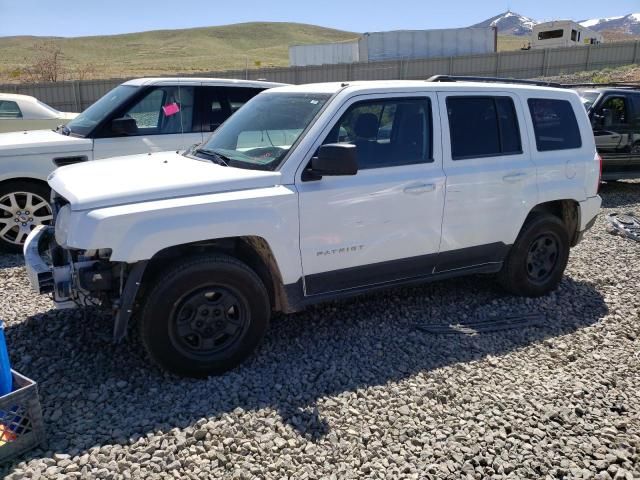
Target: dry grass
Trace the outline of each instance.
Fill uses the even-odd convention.
[[[262,66],[288,66],[288,46],[294,44],[319,43],[341,41],[355,38],[359,34],[304,24],[269,22],[256,22],[216,27],[154,31],[121,35],[68,38],[12,37],[0,38],[0,81],[19,81],[18,72],[32,61],[34,55],[33,46],[44,40],[53,42],[63,50],[65,66],[72,69],[89,64],[95,65],[94,78],[122,77],[204,72],[217,70],[244,69],[248,61],[249,68],[257,68],[257,61]]]
[[[498,35],[498,51],[510,51],[519,50],[524,47],[528,45],[530,41],[530,36],[501,35]]]
[[[598,83],[621,82],[630,82],[640,84],[640,65],[628,65],[625,66],[594,71],[580,72],[571,74],[567,74],[551,77],[547,77],[548,80],[555,81],[562,83]]]

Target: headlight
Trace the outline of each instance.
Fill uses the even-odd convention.
[[[55,225],[55,239],[59,246],[66,246],[68,235],[68,231],[70,220],[71,214],[71,210],[70,205],[67,204],[59,209],[56,220]]]

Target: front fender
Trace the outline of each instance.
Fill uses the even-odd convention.
[[[265,239],[273,252],[285,284],[296,282],[301,276],[297,193],[294,187],[276,186],[267,188],[194,196],[72,212],[69,222],[66,246],[88,250],[97,249],[112,249],[111,261],[131,263],[150,259],[159,251],[174,246],[213,239],[246,236],[258,236]]]
[[[33,179],[42,181],[46,181],[49,174],[55,170],[57,166],[54,160],[59,159],[84,157],[91,161],[92,155],[92,151],[87,151],[80,150],[67,152],[47,154],[36,154],[9,156],[0,156],[0,182],[21,178]]]

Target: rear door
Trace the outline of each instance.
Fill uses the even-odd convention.
[[[507,247],[513,243],[528,213],[537,202],[536,169],[527,146],[526,124],[524,116],[524,109],[518,97],[506,92],[493,92],[489,95],[475,92],[462,93],[457,92],[439,93],[440,109],[443,122],[443,156],[446,179],[446,196],[442,229],[442,240],[437,270],[442,271],[494,264],[498,267],[507,252]]]
[[[141,97],[116,112],[105,124],[94,140],[94,159],[153,152],[185,149],[191,145],[202,142],[202,133],[195,119],[196,103],[200,97],[200,87],[190,85],[172,86],[156,86],[146,89]],[[129,134],[115,133],[111,127],[111,121],[117,118],[134,118],[137,130]]]
[[[608,167],[622,167],[628,163],[628,152],[633,141],[632,128],[632,110],[630,102],[625,94],[607,94],[595,109],[593,117],[594,135],[596,142],[596,147],[606,161]]]

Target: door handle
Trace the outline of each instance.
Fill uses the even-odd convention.
[[[409,186],[404,188],[403,192],[409,194],[417,195],[419,194],[431,192],[435,190],[436,186],[435,184],[421,184]]]
[[[503,180],[508,183],[516,183],[521,181],[525,179],[528,175],[528,174],[523,172],[520,172],[516,173],[510,174],[503,176]]]

